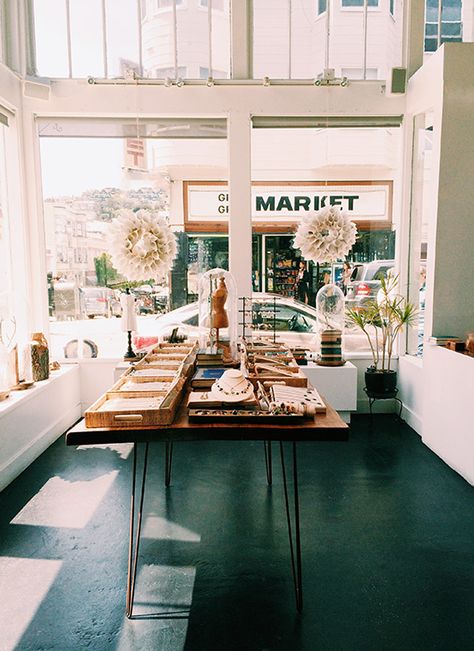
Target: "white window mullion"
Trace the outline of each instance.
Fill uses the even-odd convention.
[[[177,25],[177,13],[176,0],[173,0],[172,11],[173,9],[173,35],[174,55],[174,59],[175,79],[177,79],[179,75],[178,74],[178,48]]]
[[[137,24],[138,51],[139,59],[139,73],[142,78],[143,76],[143,53],[142,30],[142,18],[143,18],[141,10],[141,4],[140,0],[137,0],[138,26]]]
[[[288,79],[292,79],[292,0],[288,0]]]
[[[331,4],[332,0],[327,0],[326,13],[326,37],[325,60],[325,69],[328,69],[330,66],[330,31],[331,9]]]
[[[442,0],[438,0],[438,27],[437,44],[437,48],[439,48],[441,44],[442,21]]]
[[[208,49],[209,47],[208,55],[208,69],[209,71],[208,76],[213,78],[213,72],[212,49],[212,0],[208,0]]]
[[[367,33],[368,19],[368,0],[364,0],[363,13],[363,79],[366,80],[367,78],[367,51],[368,37]]]
[[[104,74],[104,78],[108,79],[108,64],[107,41],[107,23],[106,4],[106,0],[102,0],[102,21],[103,43],[103,56]]]
[[[71,21],[70,4],[70,0],[65,0],[66,4],[66,15],[67,37],[67,41],[68,63],[68,74],[69,78],[72,78],[72,54],[71,31]]]

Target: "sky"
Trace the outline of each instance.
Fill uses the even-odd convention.
[[[88,190],[107,187],[122,187],[123,141],[118,139],[62,138],[40,138],[43,191],[44,198],[64,196],[77,196]]]

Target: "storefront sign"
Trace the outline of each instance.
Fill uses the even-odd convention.
[[[355,222],[362,225],[375,222],[379,225],[391,226],[391,182],[366,182],[337,184],[332,182],[327,184],[292,183],[287,185],[255,184],[252,188],[252,220],[257,223],[267,223],[280,224],[297,223],[304,215],[330,205],[339,206],[350,214]],[[229,206],[229,195],[227,187],[222,184],[197,184],[189,182],[185,184],[186,200],[186,222],[193,223],[223,222],[228,220]]]

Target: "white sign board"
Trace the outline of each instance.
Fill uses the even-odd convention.
[[[265,186],[261,185],[252,187],[252,220],[258,222],[284,222],[297,221],[306,214],[316,211],[328,205],[339,206],[350,214],[355,222],[373,221],[390,223],[389,184],[371,185],[346,184],[348,185],[317,185]],[[187,188],[188,192],[188,211],[187,218],[189,222],[211,222],[227,220],[229,211],[229,194],[226,185],[195,185],[189,184]]]

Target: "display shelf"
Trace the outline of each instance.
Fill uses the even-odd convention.
[[[80,374],[78,365],[68,365],[53,373],[49,379],[37,383],[28,390],[12,392],[11,396],[0,404],[0,491],[4,488],[43,452],[55,440],[81,416],[80,394]]]

